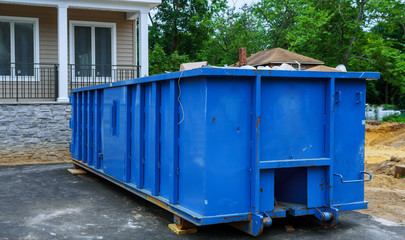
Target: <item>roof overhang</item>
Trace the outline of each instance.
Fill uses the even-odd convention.
[[[36,1],[28,0],[0,0],[0,3],[11,4],[17,4],[37,6],[54,7],[63,6],[63,7],[96,10],[122,11],[123,12],[149,11],[153,8],[161,4],[161,0],[105,0],[34,0]]]

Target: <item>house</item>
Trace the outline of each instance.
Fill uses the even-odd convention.
[[[0,163],[4,164],[70,161],[69,143],[71,136],[69,121],[71,117],[71,107],[68,102],[70,90],[74,88],[129,79],[148,75],[148,14],[152,8],[160,4],[160,0],[0,0]],[[89,125],[93,120],[83,115]]]
[[[284,63],[290,64],[296,68],[296,69],[303,70],[324,64],[324,62],[316,59],[299,54],[286,50],[282,48],[274,48],[266,50],[261,51],[254,54],[247,58],[246,57],[246,49],[241,48],[239,52],[239,57],[240,61],[231,66],[241,66],[245,65],[257,67],[258,66],[268,66],[270,67],[279,66]]]
[[[148,14],[152,8],[160,4],[162,0],[105,0],[101,1],[91,0],[0,0],[0,99],[17,100],[27,99],[31,101],[36,99],[45,100],[55,100],[59,102],[68,102],[68,92],[73,88],[114,81],[129,79],[148,75]]]

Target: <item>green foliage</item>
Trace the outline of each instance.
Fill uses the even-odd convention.
[[[383,104],[382,107],[383,105],[384,109],[395,109],[398,108],[394,105],[390,104]]]
[[[171,72],[178,71],[181,63],[188,62],[190,61],[188,56],[186,55],[180,55],[176,50],[174,53],[167,56],[162,47],[158,44],[156,44],[153,50],[154,51],[150,51],[149,55],[150,75],[161,74],[167,72]]]
[[[390,115],[383,118],[382,121],[383,122],[391,121],[392,122],[405,122],[405,116],[398,114],[393,114],[395,115]]]
[[[377,104],[388,103],[405,108],[405,2],[400,0],[284,0],[259,0],[254,4],[244,6],[240,9],[229,8],[226,0],[163,0],[153,20],[154,25],[150,28],[151,58],[151,74],[177,70],[179,66],[172,63],[188,57],[190,61],[208,61],[209,64],[221,66],[225,64],[230,65],[238,61],[238,48],[246,47],[248,56],[262,50],[279,47],[324,61],[327,66],[333,67],[344,63],[349,71],[377,71],[381,73],[381,80],[367,82],[367,101]]]
[[[157,13],[154,17],[153,24],[149,32],[150,45],[152,49],[158,44],[162,46],[166,54],[170,55],[177,51],[181,54],[185,54],[195,59],[200,46],[203,42],[208,41],[213,30],[211,25],[212,15],[219,8],[226,6],[224,0],[214,0],[210,2],[203,0],[163,0],[161,5],[157,9]]]
[[[376,71],[381,73],[381,79],[372,84],[374,88],[371,92],[367,92],[368,98],[372,102],[381,104],[382,103],[398,104],[400,95],[405,93],[405,54],[398,49],[393,48],[391,42],[384,39],[379,35],[371,33],[367,33],[368,38],[364,42],[361,47],[355,51],[356,55],[351,56],[348,65],[348,69],[355,71]],[[369,91],[369,85],[367,89]]]
[[[214,65],[223,65],[225,64],[230,65],[238,61],[238,52],[240,47],[247,47],[247,55],[255,53],[264,49],[266,40],[263,36],[263,30],[260,20],[250,13],[250,8],[245,5],[240,12],[236,12],[235,9],[220,9],[222,10],[213,14],[212,28],[216,28],[209,40],[203,43],[203,48],[199,51],[198,58],[200,60],[205,60]]]

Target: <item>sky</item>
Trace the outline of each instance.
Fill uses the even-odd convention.
[[[255,3],[258,1],[256,0],[227,0],[228,2],[228,6],[233,7],[235,6],[236,10],[237,9],[241,8],[244,4],[248,4],[249,5],[253,3]]]

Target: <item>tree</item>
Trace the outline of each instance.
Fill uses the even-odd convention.
[[[198,51],[204,42],[209,40],[212,31],[211,18],[213,11],[219,6],[225,7],[225,0],[213,0],[211,3],[204,0],[163,0],[161,5],[158,7],[157,12],[153,19],[153,24],[150,28],[150,46],[152,50],[157,43],[164,48],[165,53],[169,55],[177,51],[183,55],[188,55],[191,59],[195,59]]]
[[[252,11],[257,17],[257,18],[262,20],[264,29],[264,37],[267,39],[265,48],[276,48],[274,47],[289,48],[287,37],[289,30],[294,27],[298,15],[298,11],[306,5],[305,1],[299,0],[285,0],[281,1],[273,0],[262,0],[255,4],[251,7]]]
[[[367,13],[368,24],[372,26],[369,32],[365,33],[367,37],[359,45],[358,51],[352,57],[351,64],[355,70],[361,70],[357,66],[361,66],[365,69],[371,71],[379,71],[381,74],[381,79],[375,82],[367,84],[368,90],[367,94],[369,99],[378,104],[384,103],[405,106],[405,54],[404,50],[405,36],[405,5],[402,1],[372,0],[367,6]]]
[[[353,71],[377,71],[381,73],[381,79],[372,83],[368,83],[368,100],[372,100],[374,103],[399,104],[399,99],[401,94],[405,93],[405,55],[400,50],[393,48],[389,41],[385,40],[381,36],[370,33],[368,33],[367,43],[362,44],[362,46],[358,51],[362,52],[352,56],[347,67]]]
[[[242,7],[241,11],[237,12],[234,8],[220,9],[220,11],[214,12],[212,22],[212,28],[216,28],[209,40],[203,43],[203,49],[199,51],[198,58],[200,60],[207,60],[210,64],[217,65],[232,64],[238,61],[238,52],[240,47],[247,47],[247,54],[252,54],[264,49],[266,40],[263,36],[263,28],[259,19],[251,14],[251,7],[246,5]]]
[[[156,44],[153,50],[151,52],[150,50],[149,59],[150,75],[161,74],[167,72],[171,72],[178,71],[179,69],[180,64],[185,62],[189,62],[190,60],[187,55],[180,55],[176,50],[173,54],[167,55],[166,54],[163,49],[159,44]]]
[[[381,71],[381,80],[367,82],[367,97],[369,102],[375,104],[388,103],[405,105],[405,3],[401,0],[260,0],[254,4],[244,6],[240,9],[228,8],[225,0],[204,1],[200,0],[163,0],[151,28],[150,39],[153,58],[152,62],[156,67],[167,68],[171,71],[175,68],[158,62],[163,61],[167,62],[187,59],[191,61],[202,60],[208,61],[212,65],[232,64],[238,62],[238,49],[246,46],[248,55],[266,49],[280,47],[324,61],[325,65],[334,67],[339,64],[345,64],[349,71]]]

